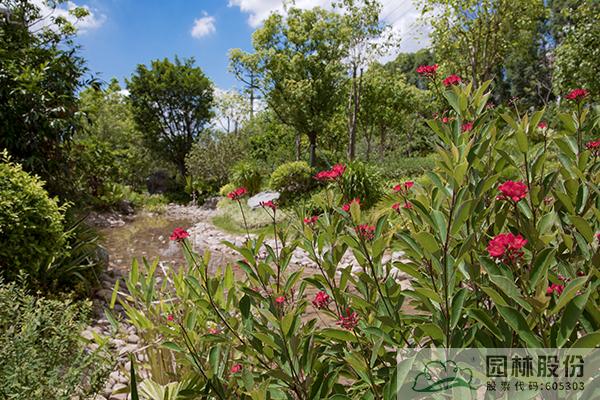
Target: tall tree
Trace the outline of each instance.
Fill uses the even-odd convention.
[[[422,10],[433,29],[431,36],[436,58],[450,70],[472,81],[475,87],[487,80],[495,78],[502,78],[503,70],[498,67],[504,64],[507,53],[516,51],[520,52],[534,41],[536,33],[536,25],[544,11],[543,0],[426,0]]]
[[[42,15],[37,1],[28,0],[4,0],[0,3],[4,9],[0,17],[0,150],[7,149],[15,161],[19,162],[30,172],[34,172],[47,181],[47,189],[54,194],[64,194],[65,184],[64,179],[68,173],[65,169],[66,145],[78,126],[77,92],[85,83],[83,77],[86,70],[73,39],[76,29],[65,17],[53,11],[67,1],[54,1],[49,3],[50,13]],[[84,8],[74,8],[69,11],[74,18],[83,18],[89,14]]]
[[[212,118],[213,86],[211,82],[199,67],[195,67],[193,59],[181,60],[177,57],[173,63],[167,59],[152,61],[150,68],[140,64],[127,83],[135,121],[138,128],[144,135],[146,144],[158,156],[175,165],[182,176],[186,175],[185,159],[193,144],[204,131]]]
[[[296,148],[299,157],[300,137],[305,135],[309,142],[309,158],[312,165],[316,162],[317,139],[340,103],[344,78],[344,68],[341,61],[344,53],[341,26],[341,17],[335,13],[319,8],[308,10],[290,8],[285,19],[281,14],[272,14],[253,35],[254,54],[237,49],[231,51],[231,67],[238,77],[243,75],[255,77],[256,86],[262,93],[269,107],[283,123],[294,128],[297,135]]]
[[[377,0],[343,0],[333,4],[343,11],[343,36],[345,40],[345,61],[350,77],[347,108],[348,144],[348,150],[347,155],[349,160],[354,160],[358,123],[358,115],[361,107],[362,81],[365,68],[377,58],[386,54],[396,44],[392,36],[385,38],[381,37],[386,30],[386,25],[380,21],[381,3]]]

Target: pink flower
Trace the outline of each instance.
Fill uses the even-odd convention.
[[[239,364],[235,364],[231,367],[230,372],[234,374],[239,373],[242,369],[242,365],[238,363]]]
[[[374,239],[374,237],[375,227],[367,224],[363,224],[356,227],[355,230],[359,237],[367,241]]]
[[[276,210],[277,206],[274,202],[270,200],[271,201],[261,202],[258,204],[261,206],[267,208],[267,207],[272,209],[274,211]]]
[[[454,119],[450,117],[443,117],[442,119],[442,123],[446,124],[452,121]]]
[[[462,80],[458,75],[454,74],[452,74],[445,78],[442,83],[443,83],[444,86],[449,87],[451,86],[460,84],[462,81]]]
[[[355,198],[348,203],[343,205],[342,207],[343,211],[348,212],[350,212],[350,210],[352,203],[356,203],[360,208],[360,200],[357,198]]]
[[[304,218],[304,224],[312,226],[315,225],[319,218],[318,216],[310,216],[312,217],[308,217]]]
[[[343,313],[339,316],[339,320],[335,323],[343,328],[349,330],[353,330],[356,326],[358,324],[359,318],[357,313],[356,312],[352,312],[348,307],[345,312],[345,316]]]
[[[275,302],[280,305],[284,303],[285,303],[286,299],[284,296],[280,296],[275,298]]]
[[[498,259],[505,263],[511,263],[521,258],[524,254],[521,249],[529,242],[520,235],[520,234],[516,236],[511,233],[501,233],[496,236],[488,243],[487,250],[490,257]]]
[[[556,284],[553,283],[547,288],[546,293],[547,295],[551,295],[556,292],[559,295],[561,295],[564,289],[564,285]]]
[[[240,187],[231,192],[227,195],[228,198],[235,201],[239,200],[245,196],[248,192],[246,188],[242,187]]]
[[[461,125],[461,130],[464,134],[464,132],[470,132],[473,128],[474,123],[472,122],[466,122]]]
[[[312,302],[315,308],[320,309],[326,308],[329,304],[331,301],[330,297],[327,293],[323,291],[319,291],[315,296],[314,300]]]
[[[586,149],[590,150],[594,156],[599,156],[600,154],[600,139],[593,141],[589,141],[586,145]]]
[[[213,335],[217,335],[220,334],[220,330],[217,328],[210,328],[209,330],[208,328],[208,333]]]
[[[315,175],[314,179],[321,181],[333,181],[341,177],[346,170],[346,166],[342,164],[336,164],[329,170],[321,171]]]
[[[182,228],[180,227],[176,227],[178,228],[175,228],[170,236],[170,240],[175,241],[182,241],[190,236],[188,232]]]
[[[600,232],[598,234],[597,232],[595,236],[596,238],[600,243]]]
[[[414,186],[414,182],[412,181],[407,181],[402,184],[399,184],[395,186],[392,188],[394,192],[399,193],[404,193],[406,192]]]
[[[395,203],[392,207],[393,210],[399,213],[400,212],[400,208],[407,209],[412,209],[412,207],[413,207],[411,203],[407,201],[406,200],[403,204],[397,203]]]
[[[548,126],[546,122],[545,121],[541,121],[537,126],[538,128],[543,130],[547,128]]]
[[[578,89],[574,89],[568,93],[565,97],[565,98],[569,100],[578,101],[588,96],[589,92],[585,89],[581,88],[576,88]]]
[[[416,72],[420,75],[427,77],[434,77],[438,68],[438,64],[433,64],[435,65],[422,65],[416,68]]]
[[[168,314],[166,319],[168,320],[166,321],[173,322],[174,320],[174,316],[172,314]]]
[[[528,188],[526,184],[521,181],[513,181],[509,180],[504,183],[497,188],[502,194],[497,196],[497,199],[500,200],[508,199],[517,202],[525,198],[528,192]]]

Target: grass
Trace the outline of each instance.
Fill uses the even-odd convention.
[[[246,233],[242,216],[238,204],[228,199],[224,199],[217,205],[219,213],[213,217],[212,222],[218,229],[231,234],[242,235]],[[263,234],[269,237],[273,237],[273,230],[272,219],[263,208],[251,209],[243,203],[244,215],[245,213],[249,233],[258,235]],[[285,224],[289,217],[283,210],[277,210],[278,226]]]

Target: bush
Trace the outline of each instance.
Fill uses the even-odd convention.
[[[271,175],[270,182],[270,187],[275,190],[281,193],[280,201],[283,203],[308,193],[311,189],[315,187],[314,171],[305,161],[297,161],[283,164],[276,168]]]
[[[38,400],[55,399],[90,398],[101,389],[110,371],[109,360],[104,346],[100,346],[96,351],[91,352],[85,349],[80,333],[84,327],[90,308],[90,304],[38,298],[13,284],[0,284],[0,399],[25,399]]]
[[[39,179],[26,173],[19,164],[15,164],[7,160],[0,160],[0,215],[0,273],[6,280],[14,280],[22,269],[27,272],[34,272],[42,263],[52,259],[60,254],[66,240],[64,233],[64,206],[59,206],[57,200],[49,197],[43,186],[43,182]]]
[[[384,178],[391,180],[395,180],[408,177],[417,177],[435,169],[436,161],[434,154],[426,157],[405,157],[393,159],[389,159],[379,165],[382,171]]]
[[[355,161],[347,165],[346,171],[342,176],[341,184],[343,197],[347,201],[357,198],[360,199],[361,207],[368,208],[372,206],[379,201],[384,193],[383,180],[380,173],[376,167],[359,161]]]
[[[228,183],[224,185],[219,189],[219,195],[224,197],[228,195],[231,192],[236,189],[236,186],[232,183]]]
[[[236,164],[232,169],[232,182],[237,187],[244,187],[249,191],[250,195],[256,194],[260,191],[262,184],[264,171],[257,163],[249,161],[243,161]]]

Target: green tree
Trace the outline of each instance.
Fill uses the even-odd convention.
[[[5,10],[0,16],[0,149],[6,148],[15,160],[21,163],[26,170],[37,174],[47,181],[47,189],[54,194],[65,194],[65,144],[70,140],[77,127],[78,113],[76,92],[85,84],[82,78],[85,71],[84,61],[78,54],[78,49],[73,40],[76,29],[66,18],[53,13],[42,15],[36,1],[24,0],[7,0],[1,2]],[[88,13],[83,8],[73,8],[68,12],[76,18],[84,18]],[[50,1],[48,5],[53,10],[67,1]]]
[[[193,145],[206,130],[213,114],[211,110],[213,103],[213,85],[200,68],[194,66],[194,59],[175,59],[174,63],[166,59],[152,61],[150,68],[140,64],[131,78],[127,82],[136,126],[144,135],[146,145],[160,158],[175,165],[182,176],[186,175],[186,157]]]
[[[495,78],[502,79],[503,70],[499,66],[503,65],[508,54],[515,51],[519,53],[533,42],[536,35],[536,25],[544,12],[543,0],[427,0],[424,4],[422,11],[433,29],[431,34],[432,44],[437,59],[446,66],[448,70],[472,81],[475,87],[487,80]]]
[[[248,53],[236,48],[230,53],[232,69],[237,77],[252,76],[256,78],[256,86],[262,92],[269,107],[283,123],[294,128],[296,135],[297,158],[300,157],[301,136],[306,136],[309,142],[311,166],[315,164],[317,140],[340,103],[344,78],[344,68],[341,61],[344,53],[341,32],[341,16],[319,8],[308,10],[290,8],[286,18],[279,14],[272,14],[253,35],[254,53]]]
[[[392,61],[386,64],[386,68],[400,72],[404,75],[408,84],[413,85],[421,89],[426,89],[427,85],[416,72],[417,67],[421,65],[431,65],[435,63],[435,57],[430,49],[422,49],[414,53],[401,53]]]
[[[557,95],[563,94],[570,89],[578,87],[583,87],[589,90],[596,96],[600,91],[600,82],[598,78],[600,74],[600,22],[599,18],[600,12],[600,2],[587,0],[580,2],[570,15],[573,23],[566,26],[563,30],[564,38],[555,50],[554,90]]]

